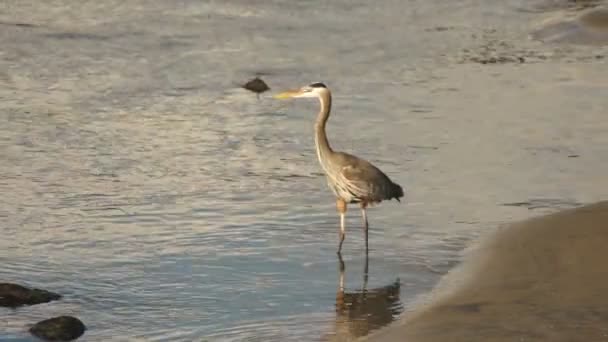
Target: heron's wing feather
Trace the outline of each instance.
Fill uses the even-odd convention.
[[[344,161],[340,169],[339,176],[342,187],[355,197],[361,200],[375,202],[384,200],[399,196],[401,191],[399,186],[395,184],[380,170],[372,164],[362,159],[349,155],[344,154]]]
[[[372,200],[381,197],[379,191],[379,186],[381,186],[382,177],[378,177],[377,171],[355,165],[347,165],[342,168],[340,173],[350,193],[351,193],[360,199],[367,199]]]

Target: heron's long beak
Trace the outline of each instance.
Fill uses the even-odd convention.
[[[273,97],[276,99],[284,99],[291,98],[300,94],[302,92],[299,90],[290,90],[278,94]]]

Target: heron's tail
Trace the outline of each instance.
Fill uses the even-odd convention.
[[[400,199],[399,198],[404,196],[403,190],[401,186],[395,183],[392,183],[392,198],[395,198],[399,203],[400,201]]]

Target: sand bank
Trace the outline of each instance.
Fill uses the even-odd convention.
[[[540,217],[503,227],[481,241],[460,266],[444,278],[427,304],[409,313],[397,324],[371,335],[368,340],[375,341],[596,341],[608,341],[608,235],[608,201],[605,201]]]

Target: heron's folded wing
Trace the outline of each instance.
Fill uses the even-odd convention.
[[[361,199],[369,198],[374,197],[375,193],[376,187],[373,181],[373,175],[366,171],[366,169],[351,165],[347,165],[342,168],[340,174],[349,192]]]

